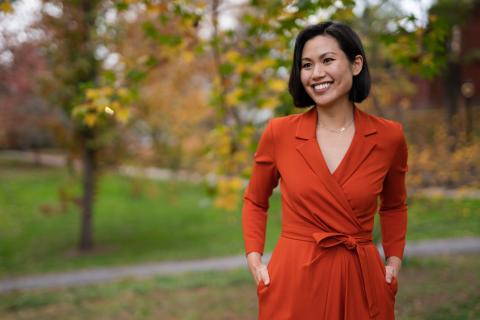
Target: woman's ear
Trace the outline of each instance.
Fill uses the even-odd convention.
[[[353,76],[354,76],[358,75],[361,71],[363,67],[363,58],[361,55],[357,55],[354,60],[352,64],[352,72]]]

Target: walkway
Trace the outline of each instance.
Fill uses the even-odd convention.
[[[143,278],[153,276],[162,276],[173,275],[188,272],[211,271],[218,271],[246,267],[246,258],[242,255],[236,256],[186,261],[174,261],[127,266],[104,268],[95,268],[77,271],[67,272],[52,273],[34,276],[27,276],[0,280],[0,293],[22,290],[27,290],[41,288],[48,288],[69,287],[106,282],[128,278]],[[421,241],[408,243],[405,250],[405,257],[421,257],[455,253],[471,253],[480,252],[480,238],[453,238],[451,239],[442,239]],[[270,254],[264,254],[264,263],[267,263],[270,258]],[[379,250],[382,254],[383,251],[379,245]]]

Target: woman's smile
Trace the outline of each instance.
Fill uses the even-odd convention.
[[[330,87],[333,83],[333,81],[328,81],[324,82],[316,83],[310,86],[312,87],[314,92],[320,94],[322,94],[326,92]]]

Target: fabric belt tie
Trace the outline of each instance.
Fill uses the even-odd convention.
[[[375,318],[379,313],[379,309],[375,302],[375,298],[372,282],[373,278],[370,272],[368,253],[366,246],[373,244],[370,232],[366,233],[354,235],[349,235],[341,233],[315,232],[311,235],[318,247],[325,248],[330,248],[342,244],[349,250],[355,250],[359,259],[361,270],[361,275],[367,299],[370,317]],[[318,253],[306,266],[311,266],[323,256],[327,252],[324,250],[319,250]]]

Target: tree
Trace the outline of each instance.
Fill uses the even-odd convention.
[[[428,24],[424,27],[418,27],[413,30],[409,30],[399,24],[395,32],[385,34],[385,39],[397,63],[407,68],[411,73],[419,75],[427,79],[432,79],[440,77],[443,84],[445,115],[445,122],[447,127],[449,151],[454,153],[458,140],[458,135],[455,123],[455,118],[458,112],[458,106],[461,90],[461,80],[460,67],[462,63],[471,63],[471,52],[461,52],[460,29],[468,21],[469,13],[480,4],[479,0],[463,0],[454,2],[446,0],[438,0],[430,9],[428,13]],[[417,20],[412,16],[407,19],[413,24]]]
[[[144,7],[135,19],[126,19],[119,16],[115,26],[115,35],[108,41],[108,49],[118,54],[120,62],[130,68],[143,79],[133,85],[129,79],[129,87],[135,87],[138,92],[128,131],[129,139],[137,141],[135,151],[135,164],[146,163],[160,167],[195,170],[200,167],[201,157],[200,150],[203,145],[203,138],[209,129],[209,119],[212,113],[208,103],[208,86],[211,76],[211,60],[205,55],[199,54],[200,40],[198,36],[196,19],[187,18],[189,8],[172,6],[168,8],[159,4]],[[140,69],[143,63],[150,65],[147,69]],[[138,147],[141,143],[146,147]]]
[[[100,9],[98,0],[84,0],[78,1],[55,0],[42,2],[45,7],[46,3],[57,11],[52,12],[44,9],[40,25],[47,35],[44,45],[50,63],[53,77],[48,80],[51,90],[48,97],[52,103],[64,109],[66,114],[70,118],[75,107],[87,98],[86,93],[88,88],[92,88],[97,84],[100,69],[99,62],[95,57],[95,46],[96,20]],[[93,233],[92,228],[94,196],[97,177],[97,160],[98,148],[96,141],[99,131],[96,127],[88,125],[89,114],[84,116],[88,124],[73,121],[73,138],[79,145],[82,153],[83,173],[83,192],[81,206],[81,226],[79,246],[80,250],[87,250],[93,247]]]
[[[83,171],[83,192],[81,204],[82,219],[79,246],[83,251],[93,247],[93,232],[92,227],[95,190],[101,169],[100,165],[108,156],[108,151],[118,147],[121,143],[114,146],[108,140],[114,137],[117,141],[123,137],[119,126],[125,126],[132,116],[142,116],[141,111],[140,86],[148,77],[149,73],[157,67],[168,63],[181,49],[189,51],[189,35],[195,27],[195,23],[190,20],[190,14],[177,4],[168,5],[164,2],[152,3],[148,1],[88,1],[50,0],[43,3],[50,5],[43,10],[42,20],[39,25],[46,35],[44,44],[45,56],[49,58],[52,76],[45,81],[46,93],[52,103],[61,107],[71,121],[72,133],[72,149],[79,149],[82,155]],[[106,56],[120,53],[114,50],[119,49],[120,39],[126,29],[121,27],[122,14],[141,15],[141,14],[154,15],[157,21],[136,19],[141,24],[145,39],[151,39],[150,43],[145,43],[145,53],[132,59],[131,51],[125,46],[119,61],[112,67],[107,68],[103,62]],[[170,19],[176,28],[162,28]],[[98,56],[99,49],[107,52],[103,58]],[[114,20],[106,18],[108,14],[116,16]],[[110,155],[109,160],[117,160]]]
[[[24,149],[28,148],[33,149],[52,146],[54,138],[49,129],[58,125],[62,120],[59,113],[49,107],[45,100],[40,96],[35,78],[45,71],[45,64],[39,51],[39,46],[33,42],[7,45],[8,36],[4,35],[4,52],[10,52],[13,60],[0,64],[0,148],[7,148]]]

